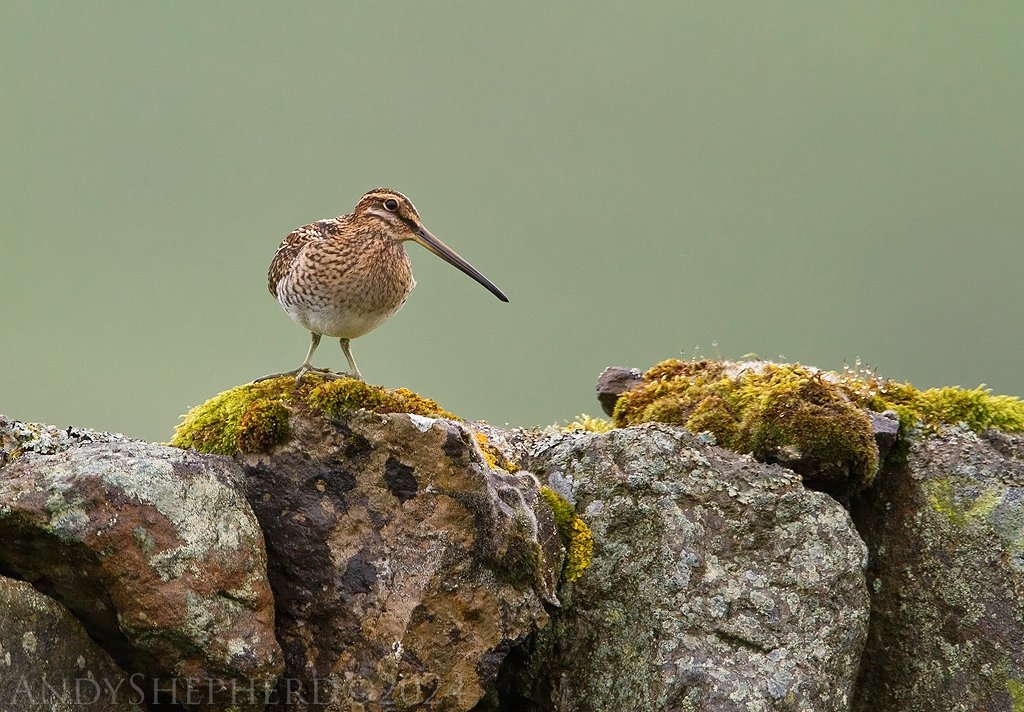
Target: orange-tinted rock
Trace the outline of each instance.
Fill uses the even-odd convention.
[[[549,620],[543,602],[553,603],[564,550],[533,476],[494,469],[487,464],[472,433],[456,422],[404,414],[384,415],[360,411],[344,422],[300,415],[291,419],[292,440],[267,454],[244,456],[249,496],[266,534],[270,574],[278,605],[278,636],[286,653],[288,682],[277,689],[275,710],[470,710],[491,687],[507,650]],[[324,706],[314,706],[314,693]]]
[[[208,678],[238,682],[245,690],[273,687],[282,671],[281,651],[275,639],[273,599],[266,577],[266,555],[259,525],[245,498],[232,484],[241,474],[232,460],[132,441],[68,444],[66,450],[47,456],[28,451],[5,467],[0,478],[0,568],[31,583],[66,606],[83,623],[90,635],[129,671],[140,671],[159,680],[163,689],[196,677],[206,690]],[[229,707],[230,694],[197,695],[211,710]],[[256,702],[243,708],[262,709]]]

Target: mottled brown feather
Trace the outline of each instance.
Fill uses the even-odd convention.
[[[276,299],[278,284],[293,267],[298,256],[304,246],[312,240],[324,237],[325,233],[321,224],[328,221],[321,221],[295,229],[284,238],[274,256],[268,270],[268,290]]]

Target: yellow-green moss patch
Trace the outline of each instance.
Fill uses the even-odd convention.
[[[959,488],[951,481],[944,479],[923,481],[923,487],[929,503],[934,510],[946,516],[953,525],[961,528],[975,520],[987,518],[1005,499],[1008,489],[1005,485],[996,484],[985,489],[973,498],[968,497],[964,498],[958,497]]]
[[[281,401],[262,398],[252,402],[240,418],[236,440],[238,448],[241,452],[260,452],[265,451],[286,440],[289,434],[289,412]]]
[[[863,409],[823,373],[797,365],[760,364],[755,368],[729,374],[722,362],[667,360],[645,373],[643,384],[621,396],[614,411],[616,425],[623,426],[653,421],[682,425],[694,432],[711,431],[719,444],[766,461],[787,463],[800,462],[827,490],[853,491],[871,482],[877,468],[878,454],[871,423]]]
[[[608,432],[616,427],[611,421],[600,418],[594,418],[584,413],[579,415],[575,420],[560,428],[564,432],[570,432],[582,430],[587,432],[600,433]]]
[[[405,388],[391,390],[349,378],[343,378],[325,382],[315,387],[306,398],[306,402],[315,410],[319,411],[330,417],[344,417],[359,409],[366,409],[382,413],[401,412],[430,417],[457,419],[453,414],[441,408],[435,401],[421,396]]]
[[[578,580],[591,565],[593,556],[593,539],[591,530],[581,518],[577,516],[570,522],[569,541],[566,566],[563,575],[566,581],[572,582]]]
[[[474,437],[479,445],[484,458],[490,466],[495,469],[500,469],[511,473],[515,473],[520,469],[518,464],[507,458],[502,452],[492,445],[486,435],[480,432],[474,432]]]
[[[318,374],[309,373],[297,387],[293,376],[285,376],[240,386],[221,393],[189,411],[177,427],[170,444],[177,447],[194,449],[202,452],[232,455],[241,452],[263,452],[286,440],[289,435],[289,417],[292,412],[303,410],[331,417],[344,417],[361,408],[383,413],[404,412],[430,417],[458,419],[433,401],[404,388],[391,390],[347,377],[328,381]]]
[[[1006,687],[1011,699],[1012,707],[1012,712],[1024,712],[1024,683],[1017,679],[1013,678],[1008,678],[1006,682]]]
[[[930,429],[959,422],[977,432],[992,428],[1010,432],[1024,432],[1024,401],[1016,397],[991,394],[983,385],[973,389],[946,387],[921,391],[911,385],[853,371],[843,373],[825,372],[795,364],[757,362],[738,364],[704,359],[687,361],[672,358],[646,371],[641,384],[618,399],[613,417],[618,427],[653,421],[681,425],[695,432],[710,431],[721,445],[771,462],[796,463],[823,480],[822,487],[832,492],[845,476],[847,493],[869,484],[876,470],[878,456],[867,411],[882,412],[892,410],[899,415],[902,434],[919,424]]]
[[[593,557],[593,540],[592,533],[587,524],[576,513],[573,505],[547,486],[541,486],[540,493],[552,510],[556,526],[567,552],[563,577],[565,581],[572,582],[578,580],[591,565]]]
[[[899,414],[901,424],[905,429],[919,422],[931,430],[941,425],[962,423],[975,432],[994,429],[1010,432],[1024,432],[1024,400],[1006,395],[994,395],[983,385],[970,389],[952,386],[920,390],[908,383],[892,381],[875,376],[863,376],[847,373],[839,377],[839,383],[863,406],[877,412],[893,410]]]
[[[282,377],[256,383],[240,386],[218,394],[203,404],[190,409],[176,428],[170,444],[177,447],[194,449],[203,452],[230,455],[240,452],[248,452],[247,447],[259,445],[260,449],[266,449],[287,436],[287,429],[278,427],[280,411],[272,403],[285,410],[285,404],[291,400],[295,386],[295,378]],[[276,437],[281,439],[271,442]]]

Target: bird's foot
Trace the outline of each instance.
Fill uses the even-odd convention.
[[[296,385],[300,385],[304,376],[310,372],[314,372],[321,376],[324,380],[335,380],[345,378],[357,378],[357,380],[363,380],[347,373],[335,373],[326,368],[304,367],[285,372],[271,374],[255,379],[252,383],[258,383],[264,381],[282,377],[296,376]]]
[[[288,376],[293,376],[299,373],[300,369],[295,369],[290,371],[271,374],[266,375],[262,377],[255,379],[252,382],[253,384],[265,381]]]

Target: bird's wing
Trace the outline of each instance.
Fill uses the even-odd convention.
[[[268,289],[273,296],[277,297],[277,285],[287,274],[295,264],[305,246],[324,237],[325,232],[322,224],[324,220],[295,229],[285,237],[274,255],[268,271]]]

